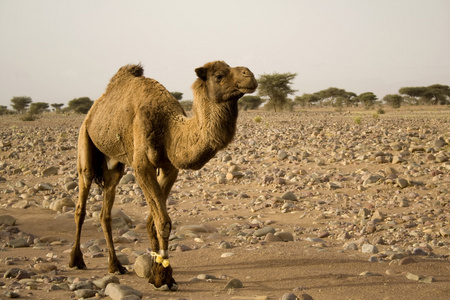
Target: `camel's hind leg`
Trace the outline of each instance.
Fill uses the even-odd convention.
[[[107,244],[109,255],[109,272],[114,273],[118,272],[122,274],[127,272],[126,268],[122,266],[116,255],[114,247],[112,235],[111,220],[111,211],[114,204],[115,196],[115,191],[116,187],[120,180],[123,175],[124,165],[120,163],[116,163],[113,167],[109,163],[104,165],[104,191],[103,189],[104,195],[103,204],[100,216],[101,224],[103,229]]]
[[[77,166],[79,178],[79,198],[76,207],[75,215],[76,231],[76,238],[70,256],[69,267],[76,267],[79,269],[85,269],[86,267],[80,247],[80,243],[82,227],[86,214],[86,203],[90,188],[94,177],[95,171],[93,163],[94,157],[97,150],[88,136],[84,123],[80,129],[80,133],[78,141],[78,159]]]

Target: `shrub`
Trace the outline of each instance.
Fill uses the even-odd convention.
[[[357,116],[359,117],[355,117],[354,120],[354,122],[359,125],[361,122],[361,117]]]
[[[83,114],[87,114],[87,113],[93,104],[94,103],[90,98],[86,97],[80,97],[82,98],[77,98],[72,100],[68,102],[68,110],[70,110]]]
[[[21,121],[33,121],[37,119],[37,115],[34,113],[30,111],[29,111],[19,119],[23,120]]]
[[[256,123],[260,123],[262,120],[262,118],[260,116],[256,116],[254,119],[254,120]]]
[[[185,111],[190,111],[192,110],[193,102],[194,101],[188,100],[184,100],[179,102],[182,107]]]

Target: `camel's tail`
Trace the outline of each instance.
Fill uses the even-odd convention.
[[[78,164],[79,172],[86,170],[91,173],[92,179],[102,189],[104,185],[104,177],[102,165],[106,163],[104,155],[94,144],[83,124],[80,134],[78,146],[79,148],[78,160]],[[80,151],[84,151],[86,155],[80,155]]]
[[[104,177],[102,165],[104,162],[104,156],[94,145],[92,156],[93,154],[92,166],[94,174],[93,180],[102,190],[104,186]]]

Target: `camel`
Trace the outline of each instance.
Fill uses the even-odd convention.
[[[171,220],[167,212],[166,201],[180,169],[198,170],[231,142],[235,134],[238,114],[238,99],[245,94],[254,92],[257,87],[257,82],[252,72],[246,67],[231,67],[222,61],[214,61],[194,70],[198,77],[192,86],[194,97],[192,117],[188,118],[178,101],[157,81],[143,76],[144,71],[142,65],[128,65],[121,67],[111,79],[104,94],[95,102],[89,111],[80,129],[78,144],[77,168],[79,176],[79,198],[75,210],[76,239],[71,252],[69,266],[81,269],[87,268],[80,247],[81,230],[86,214],[86,203],[90,188],[93,181],[103,188],[103,204],[100,216],[101,225],[107,242],[110,273],[126,273],[127,269],[121,265],[116,255],[113,243],[111,224],[111,212],[114,202],[116,187],[124,173],[125,164],[133,167],[137,181],[143,192],[149,207],[149,216],[147,222],[147,229],[153,261],[149,282],[157,288],[166,287],[170,290],[177,290],[177,285],[172,275],[173,270],[169,262],[168,241],[172,226]]]

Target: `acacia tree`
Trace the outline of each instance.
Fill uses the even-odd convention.
[[[32,101],[31,97],[23,96],[19,97],[14,97],[10,100],[12,108],[17,111],[18,114],[23,114],[26,110]]]
[[[71,110],[72,110],[78,113],[87,114],[87,113],[93,104],[94,102],[88,97],[80,97],[82,98],[77,98],[72,100],[68,102],[68,109]]]
[[[31,103],[29,111],[30,114],[40,114],[48,110],[49,106],[49,104],[44,102],[37,102],[35,103]]]
[[[3,115],[10,114],[10,112],[7,107],[7,106],[0,105],[0,115]]]
[[[330,88],[316,92],[315,95],[319,97],[321,102],[325,105],[340,106],[344,104],[347,106],[351,106],[355,104],[356,96],[356,94],[352,92],[348,92],[343,89],[336,88],[334,87],[330,87]]]
[[[444,105],[446,104],[450,104],[450,87],[447,85],[434,84],[427,87],[404,87],[399,89],[399,94],[406,95],[411,99],[414,104],[440,104]]]
[[[434,104],[442,104],[440,105],[450,104],[450,87],[446,85],[435,84],[435,85],[428,86],[424,94],[423,95],[424,98],[428,100],[429,103]]]
[[[395,108],[399,108],[401,105],[403,101],[403,97],[401,95],[395,94],[388,94],[383,97],[383,101],[384,101],[390,105],[391,107]]]
[[[183,93],[179,92],[170,92],[170,93],[176,100],[181,101],[183,96]]]
[[[301,96],[296,96],[294,100],[294,101],[302,106],[309,106],[316,103],[320,101],[321,99],[318,95],[314,94],[309,94],[305,93]]]
[[[54,103],[50,105],[56,110],[54,111],[59,112],[61,111],[61,107],[65,104],[58,103]]]
[[[377,97],[374,93],[370,92],[365,92],[367,93],[363,93],[358,96],[359,101],[364,105],[364,107],[368,109],[373,107],[377,98]]]
[[[239,99],[238,104],[240,108],[245,110],[245,111],[249,109],[256,109],[264,102],[261,98],[257,96],[247,95],[248,96],[243,96],[243,97]]]
[[[288,95],[296,93],[296,90],[291,89],[292,82],[295,78],[297,74],[295,73],[275,73],[271,74],[267,74],[261,75],[258,81],[258,95],[263,98],[266,97],[269,99],[265,106],[269,110],[279,111],[287,109],[287,110],[292,109],[292,101],[288,100]]]

